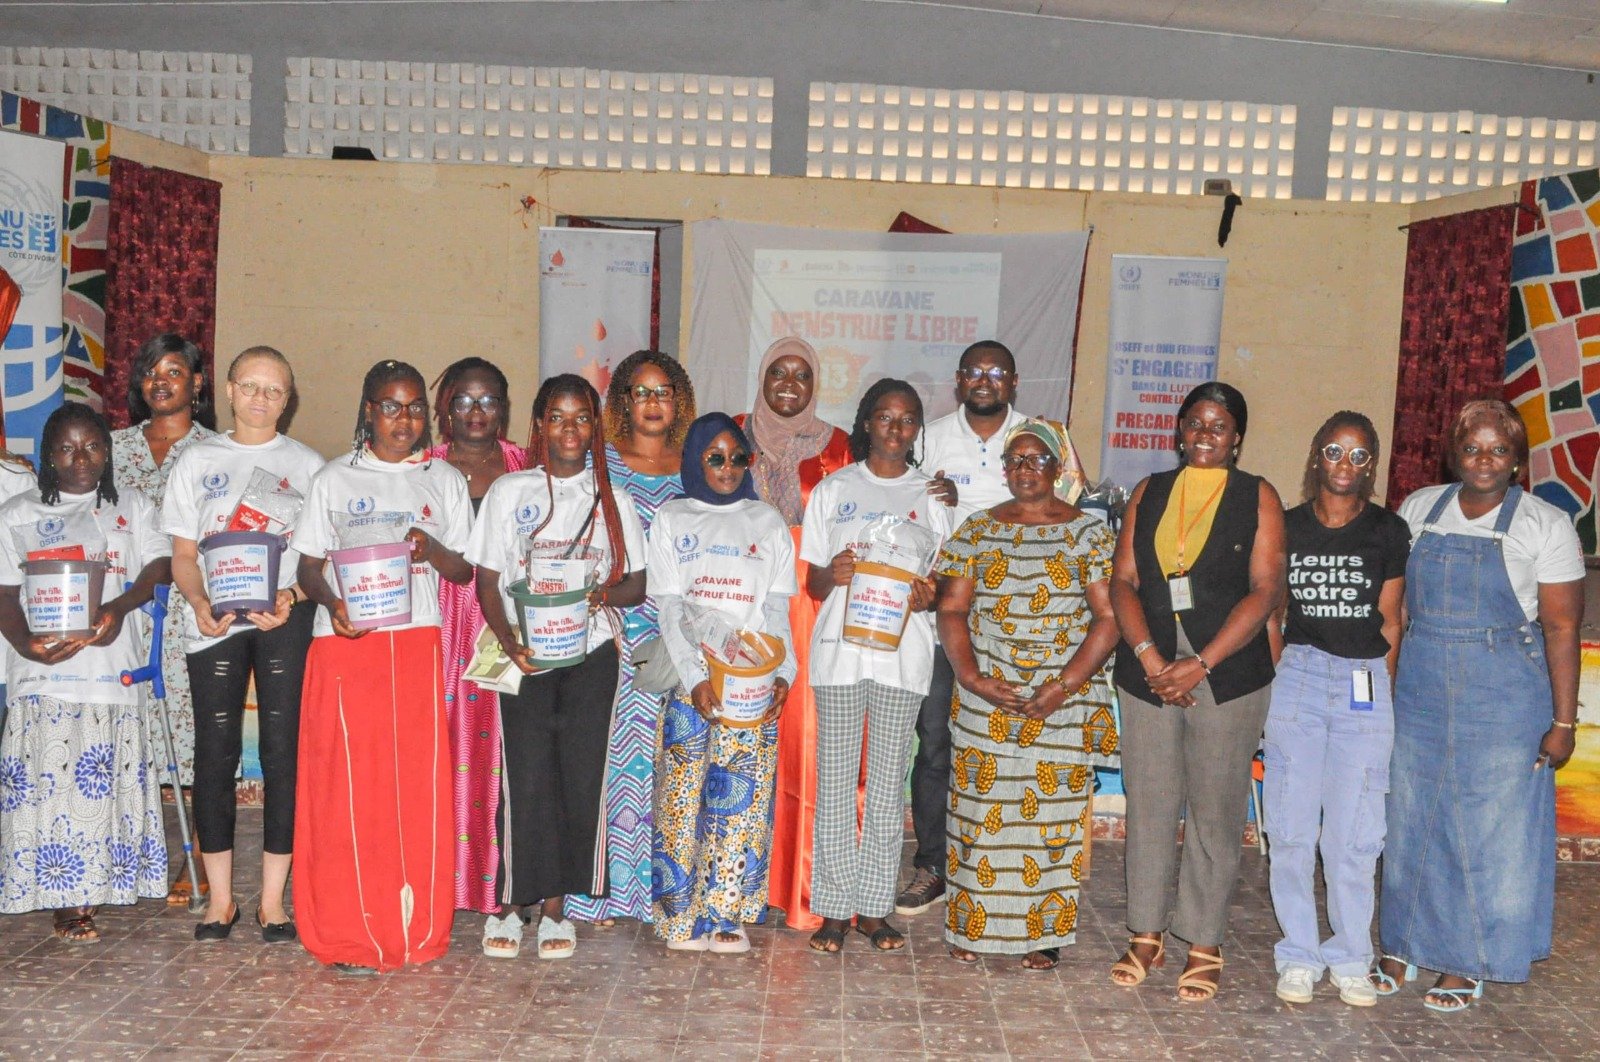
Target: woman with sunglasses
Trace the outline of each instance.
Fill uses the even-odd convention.
[[[1378,465],[1378,435],[1366,415],[1342,410],[1328,419],[1313,438],[1304,473],[1301,504],[1285,513],[1288,593],[1268,630],[1279,659],[1265,731],[1264,821],[1271,845],[1270,884],[1274,909],[1284,936],[1275,945],[1278,997],[1289,1003],[1311,1003],[1315,983],[1328,972],[1343,1002],[1353,1006],[1373,1006],[1377,995],[1367,976],[1373,957],[1370,929],[1374,907],[1374,872],[1385,838],[1384,805],[1394,733],[1392,680],[1399,651],[1409,530],[1397,515],[1371,502]],[[1321,854],[1333,936],[1321,938],[1315,895],[1315,870]]]
[[[503,914],[491,916],[485,929],[486,955],[509,959],[521,953],[522,911],[538,904],[537,953],[540,959],[565,959],[574,954],[578,937],[564,907],[568,895],[608,896],[604,802],[607,751],[619,670],[620,609],[638,605],[645,599],[644,536],[631,499],[610,482],[605,457],[599,396],[586,380],[572,373],[547,378],[534,399],[529,469],[501,477],[489,491],[466,554],[477,567],[476,588],[487,626],[523,675],[517,694],[501,694],[500,713],[503,753],[502,798],[499,809],[500,862],[496,892]],[[539,669],[521,640],[509,588],[527,576],[528,544],[568,557],[592,556],[594,563],[583,659],[567,666]]]
[[[656,602],[649,596],[640,605],[622,610],[621,662],[607,762],[606,805],[606,858],[609,870],[608,896],[569,895],[566,906],[568,917],[611,926],[619,916],[647,921],[651,918],[652,775],[656,733],[663,706],[662,695],[634,688],[633,652],[658,634]],[[695,417],[694,388],[679,361],[661,352],[644,350],[631,354],[616,366],[607,391],[604,421],[609,481],[628,495],[646,534],[660,505],[684,494],[679,471],[685,434]]]
[[[462,555],[473,522],[466,479],[447,462],[429,458],[428,392],[421,374],[409,364],[389,359],[373,365],[364,379],[351,456],[330,460],[313,480],[294,532],[300,587],[318,607],[302,696],[294,849],[294,898],[300,938],[314,958],[347,974],[367,974],[435,960],[448,949],[453,913],[452,822],[437,581],[469,582],[473,571]],[[371,629],[355,628],[327,570],[326,554],[340,547],[333,514],[361,517],[403,513],[409,525],[411,618],[406,623]]]
[[[497,912],[494,883],[498,859],[498,838],[495,831],[501,757],[498,694],[463,678],[484,624],[473,585],[440,580],[439,598],[454,805],[454,907],[459,910]],[[504,474],[525,468],[525,451],[505,438],[510,412],[507,377],[495,364],[476,356],[452,362],[435,381],[434,415],[441,441],[429,450],[430,457],[445,461],[464,475],[475,516],[491,484]]]
[[[661,610],[661,632],[679,679],[661,721],[655,765],[654,837],[655,931],[674,950],[744,953],[751,948],[743,926],[765,919],[771,835],[771,808],[778,737],[776,724],[796,668],[788,628],[788,599],[798,592],[791,535],[780,513],[756,497],[748,470],[752,452],[744,434],[725,413],[710,413],[694,422],[686,438],[683,480],[687,497],[666,503],[658,513],[650,541],[648,571],[653,594]],[[717,616],[733,627],[776,637],[783,647],[771,709],[757,726],[725,726],[719,718],[721,703],[688,613],[691,606]]]

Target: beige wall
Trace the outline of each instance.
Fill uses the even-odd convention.
[[[1412,209],[1398,205],[1249,201],[1238,212],[1230,245],[1219,252],[1214,240],[1222,203],[1213,198],[958,188],[804,179],[548,171],[497,167],[373,164],[216,157],[208,171],[224,185],[218,333],[219,363],[247,345],[266,342],[285,350],[297,366],[303,398],[294,433],[329,454],[346,446],[361,374],[374,360],[391,356],[414,361],[430,377],[455,357],[477,352],[507,369],[519,407],[526,409],[537,381],[537,229],[560,213],[693,220],[715,217],[817,227],[883,230],[900,209],[961,232],[1019,232],[1095,228],[1086,280],[1073,415],[1074,433],[1091,467],[1097,467],[1103,402],[1110,258],[1113,252],[1226,256],[1230,262],[1220,376],[1245,390],[1254,412],[1244,465],[1269,476],[1288,497],[1296,490],[1308,435],[1327,413],[1346,406],[1365,410],[1386,435],[1391,425],[1404,253],[1403,225]]]

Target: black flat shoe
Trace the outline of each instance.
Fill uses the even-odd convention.
[[[296,928],[292,920],[279,923],[269,923],[262,920],[260,908],[258,908],[254,919],[261,931],[263,941],[269,944],[287,942],[291,942],[297,939],[297,933]]]
[[[212,942],[223,941],[229,938],[233,926],[240,921],[241,911],[235,903],[232,918],[225,922],[202,922],[196,925],[194,931],[194,940],[201,942]]]

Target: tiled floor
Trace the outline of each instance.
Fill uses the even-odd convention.
[[[608,930],[581,927],[579,954],[564,962],[487,960],[479,955],[480,916],[461,915],[451,955],[428,966],[370,980],[346,980],[319,968],[297,945],[266,946],[247,928],[254,897],[245,900],[245,920],[225,944],[192,944],[193,916],[152,901],[104,912],[101,944],[73,947],[52,940],[47,914],[0,918],[0,1058],[406,1058],[785,1058],[899,1057],[1436,1059],[1480,1054],[1501,1057],[1600,1057],[1600,865],[1563,865],[1558,872],[1557,953],[1525,986],[1492,986],[1484,1003],[1450,1019],[1423,1010],[1418,987],[1367,1011],[1348,1008],[1324,983],[1310,1006],[1291,1007],[1274,998],[1270,948],[1277,934],[1267,899],[1265,862],[1249,850],[1236,900],[1223,989],[1212,1005],[1183,1004],[1174,999],[1175,961],[1134,992],[1106,984],[1106,971],[1122,944],[1121,845],[1098,842],[1075,945],[1054,973],[1026,973],[1012,960],[961,968],[946,956],[935,911],[909,921],[911,947],[900,955],[877,955],[856,935],[839,958],[812,954],[800,933],[764,928],[753,933],[754,951],[742,957],[668,953],[645,928],[628,922]],[[241,812],[241,838],[259,830],[259,811]]]

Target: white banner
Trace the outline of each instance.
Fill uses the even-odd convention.
[[[37,456],[44,419],[61,404],[64,378],[62,360],[63,234],[62,223],[65,144],[45,138],[0,130],[0,271],[0,307],[8,318],[15,305],[15,318],[0,321],[3,337],[5,432],[12,452]]]
[[[1131,488],[1147,475],[1176,467],[1176,411],[1190,389],[1216,377],[1227,261],[1222,259],[1113,255],[1109,331],[1109,358],[1100,477]]]
[[[960,352],[977,340],[998,339],[1016,354],[1025,412],[1065,419],[1069,410],[1079,288],[1089,232],[1006,236],[878,233],[790,228],[713,220],[691,224],[695,279],[687,359],[701,410],[749,411],[757,395],[759,361],[772,341],[791,334],[809,341],[819,354],[818,414],[848,429],[865,388],[885,375],[906,379],[919,389],[929,421],[955,409],[954,376]]]
[[[540,228],[540,380],[564,373],[582,374],[604,397],[613,367],[630,354],[649,347],[655,231],[544,227]]]

